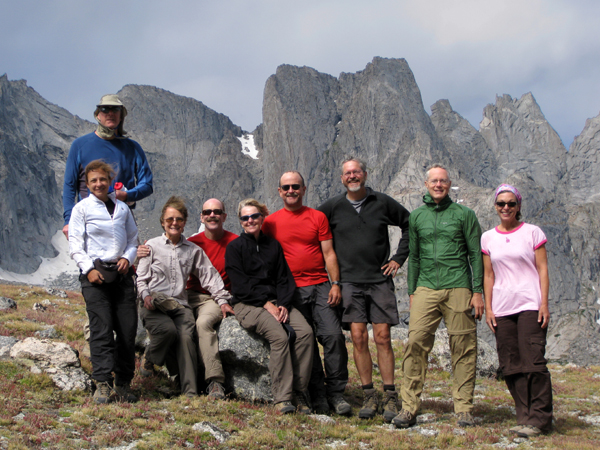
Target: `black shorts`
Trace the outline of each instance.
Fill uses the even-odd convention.
[[[399,317],[397,307],[397,301],[394,292],[394,284],[392,279],[388,278],[386,281],[379,283],[351,283],[345,282],[341,283],[342,291],[342,298],[344,310],[342,320],[343,324],[354,323],[384,323],[396,326],[399,322]]]

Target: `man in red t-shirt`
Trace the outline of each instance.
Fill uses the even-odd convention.
[[[225,300],[217,304],[203,287],[197,277],[191,275],[186,287],[188,298],[188,302],[194,313],[199,345],[199,354],[205,370],[205,379],[208,385],[207,392],[210,397],[222,399],[226,396],[224,387],[225,377],[218,349],[218,340],[215,326],[228,314],[234,314],[232,307]],[[225,270],[225,254],[226,246],[239,236],[223,229],[223,225],[227,216],[224,205],[219,199],[209,199],[202,205],[201,220],[206,230],[187,239],[187,240],[196,244],[205,252],[212,264],[221,275],[226,289],[230,291],[231,285]],[[138,246],[138,257],[143,257],[149,254],[148,246]],[[143,367],[142,374],[151,372],[151,368]]]
[[[306,190],[303,177],[299,172],[293,171],[282,174],[278,190],[284,204],[284,208],[266,217],[262,227],[264,233],[273,237],[281,244],[287,262],[292,272],[297,286],[294,299],[294,307],[300,310],[315,331],[315,335],[324,350],[325,374],[316,344],[314,349],[313,367],[309,389],[313,407],[316,412],[323,413],[328,412],[330,407],[338,414],[351,414],[351,406],[344,400],[343,395],[348,379],[347,362],[348,358],[345,340],[341,327],[341,312],[338,306],[341,300],[338,264],[332,241],[332,236],[327,219],[323,213],[303,205],[303,200]]]
[[[224,398],[225,391],[223,385],[225,381],[225,377],[218,350],[218,341],[215,327],[228,313],[234,314],[232,307],[226,302],[216,303],[207,291],[203,289],[198,279],[192,275],[187,284],[188,302],[194,311],[199,344],[200,355],[205,371],[205,379],[208,385],[207,393],[210,397],[219,398]],[[239,236],[224,229],[223,225],[227,216],[224,205],[220,200],[212,198],[206,201],[203,205],[201,215],[201,221],[205,227],[204,231],[193,236],[187,240],[198,245],[206,254],[213,265],[221,275],[226,289],[231,291],[231,284],[225,270],[225,251],[228,244]]]

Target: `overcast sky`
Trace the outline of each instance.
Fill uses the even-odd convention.
[[[420,88],[427,113],[436,100],[448,98],[453,108],[477,128],[486,104],[495,102],[495,95],[509,94],[515,99],[531,91],[551,125],[557,130],[567,148],[584,127],[585,119],[597,116],[600,110],[600,3],[596,0],[300,0],[125,0],[100,2],[92,0],[3,0],[0,18],[0,74],[6,73],[10,80],[24,79],[43,97],[90,121],[94,106],[103,94],[115,92],[127,84],[148,84],[199,100],[209,107],[228,116],[236,124],[251,132],[262,120],[262,97],[265,82],[281,63],[310,67],[331,75],[362,70],[375,56],[407,59]]]

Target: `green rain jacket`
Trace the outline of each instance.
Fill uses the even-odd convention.
[[[417,287],[421,286],[436,290],[456,288],[468,288],[477,293],[482,293],[483,266],[480,239],[481,229],[474,211],[462,205],[455,203],[447,196],[437,205],[428,192],[423,198],[425,204],[412,212],[409,221],[409,240],[408,293],[412,296]]]

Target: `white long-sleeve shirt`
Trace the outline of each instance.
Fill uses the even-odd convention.
[[[231,297],[230,293],[226,291],[221,277],[204,252],[199,246],[188,241],[183,235],[175,246],[164,234],[150,240],[145,244],[150,247],[151,255],[140,259],[137,271],[137,284],[139,295],[143,299],[152,292],[159,292],[174,298],[184,305],[188,305],[186,286],[190,274],[195,275],[203,288],[209,292],[213,298],[220,306],[227,303]]]
[[[114,193],[110,193],[109,197],[115,204],[115,209],[112,218],[110,215],[105,204],[92,194],[75,205],[69,222],[69,244],[70,256],[77,264],[84,275],[94,268],[93,261],[98,258],[105,262],[116,262],[121,258],[126,258],[131,265],[135,259],[138,242],[138,231],[132,214],[128,206],[123,202],[116,199]]]

